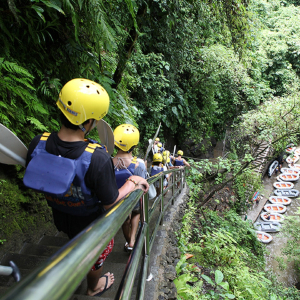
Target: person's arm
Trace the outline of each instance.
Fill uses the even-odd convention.
[[[104,207],[106,210],[108,209],[123,198],[128,194],[132,192],[137,189],[141,189],[146,193],[148,192],[149,186],[148,182],[143,178],[139,176],[133,175],[134,176],[130,176],[125,183],[119,190],[119,194],[117,198],[112,204],[108,205],[104,205]]]
[[[117,185],[115,176],[114,167],[112,160],[109,156],[100,149],[96,149],[92,157],[92,160],[88,170],[85,178],[87,186],[93,190],[105,209],[109,208],[129,193],[136,189],[141,189],[145,192],[149,191],[148,190],[149,186],[146,180],[138,176],[133,176],[129,177],[135,182],[130,181],[126,181],[124,185],[119,189]]]
[[[190,164],[184,159],[183,158],[183,162],[185,166],[190,167]]]

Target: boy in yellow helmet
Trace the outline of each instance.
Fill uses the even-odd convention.
[[[152,146],[152,151],[153,155],[156,153],[158,153],[158,143],[160,143],[160,139],[157,137],[154,142]]]
[[[27,167],[24,179],[24,185],[41,191],[45,194],[48,204],[52,207],[54,222],[58,230],[66,233],[70,239],[82,231],[101,215],[103,208],[108,209],[130,192],[136,189],[141,189],[146,193],[149,187],[146,180],[138,176],[131,176],[132,181],[127,181],[122,187],[118,189],[115,178],[114,167],[110,156],[104,147],[90,140],[85,140],[85,136],[94,128],[98,121],[107,114],[109,106],[109,97],[105,89],[97,83],[90,80],[78,78],[66,83],[59,94],[57,105],[61,112],[61,121],[62,125],[59,132],[47,133],[35,137],[29,147],[27,157]],[[87,296],[99,296],[114,283],[114,275],[109,272],[100,278],[103,263],[113,247],[113,238],[87,275]],[[36,174],[43,168],[43,173],[50,184],[49,190],[45,190],[43,186],[38,186],[43,177]],[[59,161],[67,166],[66,173],[61,172]]]
[[[143,160],[133,157],[132,152],[139,142],[140,135],[138,129],[134,126],[130,124],[123,124],[114,129],[114,143],[118,151],[116,156],[113,159],[115,170],[116,179],[118,187],[121,187],[130,176],[135,175],[140,176],[143,178],[147,178],[147,170]],[[140,217],[140,201],[134,208],[131,214],[122,226],[123,233],[126,240],[126,243],[124,247],[125,251],[131,252],[135,243],[136,233],[138,228]]]
[[[177,155],[179,156],[173,158],[173,165],[177,167],[181,167],[185,166],[190,167],[189,163],[187,162],[186,161],[186,160],[182,158],[183,152],[182,150],[178,150]]]

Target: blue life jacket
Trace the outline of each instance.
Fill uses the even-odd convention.
[[[115,172],[116,180],[118,188],[120,188],[125,184],[126,180],[127,179],[134,174],[135,166],[137,162],[137,157],[134,157],[132,160],[131,164],[126,168],[128,169],[120,169],[115,167]]]
[[[71,159],[51,154],[46,151],[46,141],[51,133],[44,133],[41,138],[38,144],[31,155],[31,159],[27,167],[23,180],[25,186],[44,193],[48,203],[52,207],[60,211],[73,215],[86,216],[97,211],[99,208],[100,201],[91,191],[86,185],[84,179],[90,164],[92,155],[96,148],[100,147],[103,151],[107,151],[102,145],[94,143],[89,143],[84,152],[76,159]]]
[[[163,172],[163,167],[159,167],[155,170],[152,165],[150,173],[150,177],[154,176],[162,172]]]
[[[179,160],[175,159],[175,164],[173,165],[178,166],[184,166],[184,164],[183,160]]]

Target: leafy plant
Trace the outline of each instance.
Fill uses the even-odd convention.
[[[224,277],[223,273],[219,270],[216,270],[214,274],[215,275],[215,279],[214,281],[209,277],[208,276],[203,274],[201,275],[203,279],[205,279],[207,283],[208,283],[215,288],[209,292],[212,298],[210,299],[223,299],[221,298],[228,299],[235,299],[235,296],[229,292],[229,286],[228,282],[225,282],[223,281]]]

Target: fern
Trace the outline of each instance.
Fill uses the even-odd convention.
[[[37,130],[40,131],[48,131],[47,127],[44,126],[40,121],[33,117],[28,117],[27,120],[28,121],[33,125],[34,125]]]

